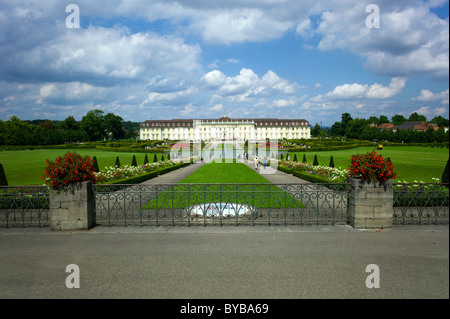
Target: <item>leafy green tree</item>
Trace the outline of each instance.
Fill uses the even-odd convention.
[[[395,125],[396,126],[398,126],[408,121],[403,115],[394,115],[391,119],[391,123]]]
[[[123,119],[119,116],[113,114],[113,113],[109,113],[104,116],[103,121],[104,119],[104,127],[105,131],[108,136],[109,137],[113,139],[121,139],[125,137],[126,132],[123,126]]]
[[[441,116],[436,116],[438,117],[435,117],[429,122],[433,123],[437,124],[437,125],[439,128],[444,127],[449,127],[449,119],[445,119],[445,118]]]
[[[413,112],[410,116],[408,120],[409,121],[425,121],[426,123],[426,118],[424,115],[420,115],[416,112]]]
[[[84,116],[81,121],[80,126],[86,133],[91,141],[97,141],[102,139],[106,136],[105,131],[103,117],[103,111],[99,110],[91,110]]]

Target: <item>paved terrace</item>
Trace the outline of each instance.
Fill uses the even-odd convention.
[[[396,226],[392,229],[358,230],[347,225],[334,226],[288,226],[222,227],[218,226],[196,227],[112,227],[100,226],[84,232],[61,232],[35,228],[18,228],[0,229],[0,298],[146,298],[159,299],[172,298],[193,299],[197,298],[216,299],[229,298],[233,299],[350,298],[449,298],[449,226]],[[152,179],[152,183],[175,183],[203,165],[195,164]],[[68,274],[65,270],[68,264],[77,264],[80,270],[80,288],[67,289],[65,283]],[[380,288],[366,288],[366,267],[370,264],[378,265],[380,273]],[[266,175],[272,182],[291,182],[289,175],[278,171],[275,175]]]

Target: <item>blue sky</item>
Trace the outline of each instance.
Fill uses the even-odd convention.
[[[203,0],[145,1],[141,0],[75,1],[1,0],[0,5],[0,120],[6,120],[15,115],[24,120],[39,119],[62,120],[72,115],[78,120],[90,110],[99,109],[119,115],[125,120],[136,121],[179,118],[218,118],[224,114],[236,118],[302,118],[328,127],[340,119],[342,113],[347,112],[356,118],[385,115],[389,118],[399,113],[407,117],[415,111],[431,120],[435,116],[449,117],[449,3],[443,0],[420,1],[416,0],[349,1],[311,0]],[[67,28],[66,19],[70,14],[65,9],[68,4],[76,4],[80,10],[80,28]],[[365,10],[369,4],[377,4],[380,14],[380,28],[367,28],[365,19],[372,13]]]

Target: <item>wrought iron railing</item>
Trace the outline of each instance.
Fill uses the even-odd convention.
[[[348,184],[310,184],[158,184],[122,185],[94,185],[94,190],[96,202],[96,224],[115,225],[215,225],[231,224],[235,225],[280,224],[336,224],[348,222],[348,198],[349,188]]]
[[[49,200],[49,188],[45,186],[16,186],[14,187],[0,186],[0,227],[19,227],[33,226],[44,227],[49,225],[49,213],[48,213],[50,205]]]
[[[449,191],[448,184],[430,183],[394,183],[394,201],[393,208],[394,212],[393,219],[393,224],[448,224],[449,220]]]

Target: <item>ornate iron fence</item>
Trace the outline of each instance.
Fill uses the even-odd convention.
[[[96,224],[113,225],[157,225],[220,225],[231,224],[235,225],[280,224],[346,224],[349,218],[348,213],[348,198],[349,188],[348,184],[309,184],[158,184],[122,185],[94,185],[94,190],[96,202]]]
[[[449,191],[448,184],[430,183],[395,183],[394,187],[393,224],[448,224],[449,220]]]
[[[49,226],[49,188],[44,186],[16,186],[14,187],[0,186],[0,227],[18,227],[35,226],[42,227]]]

